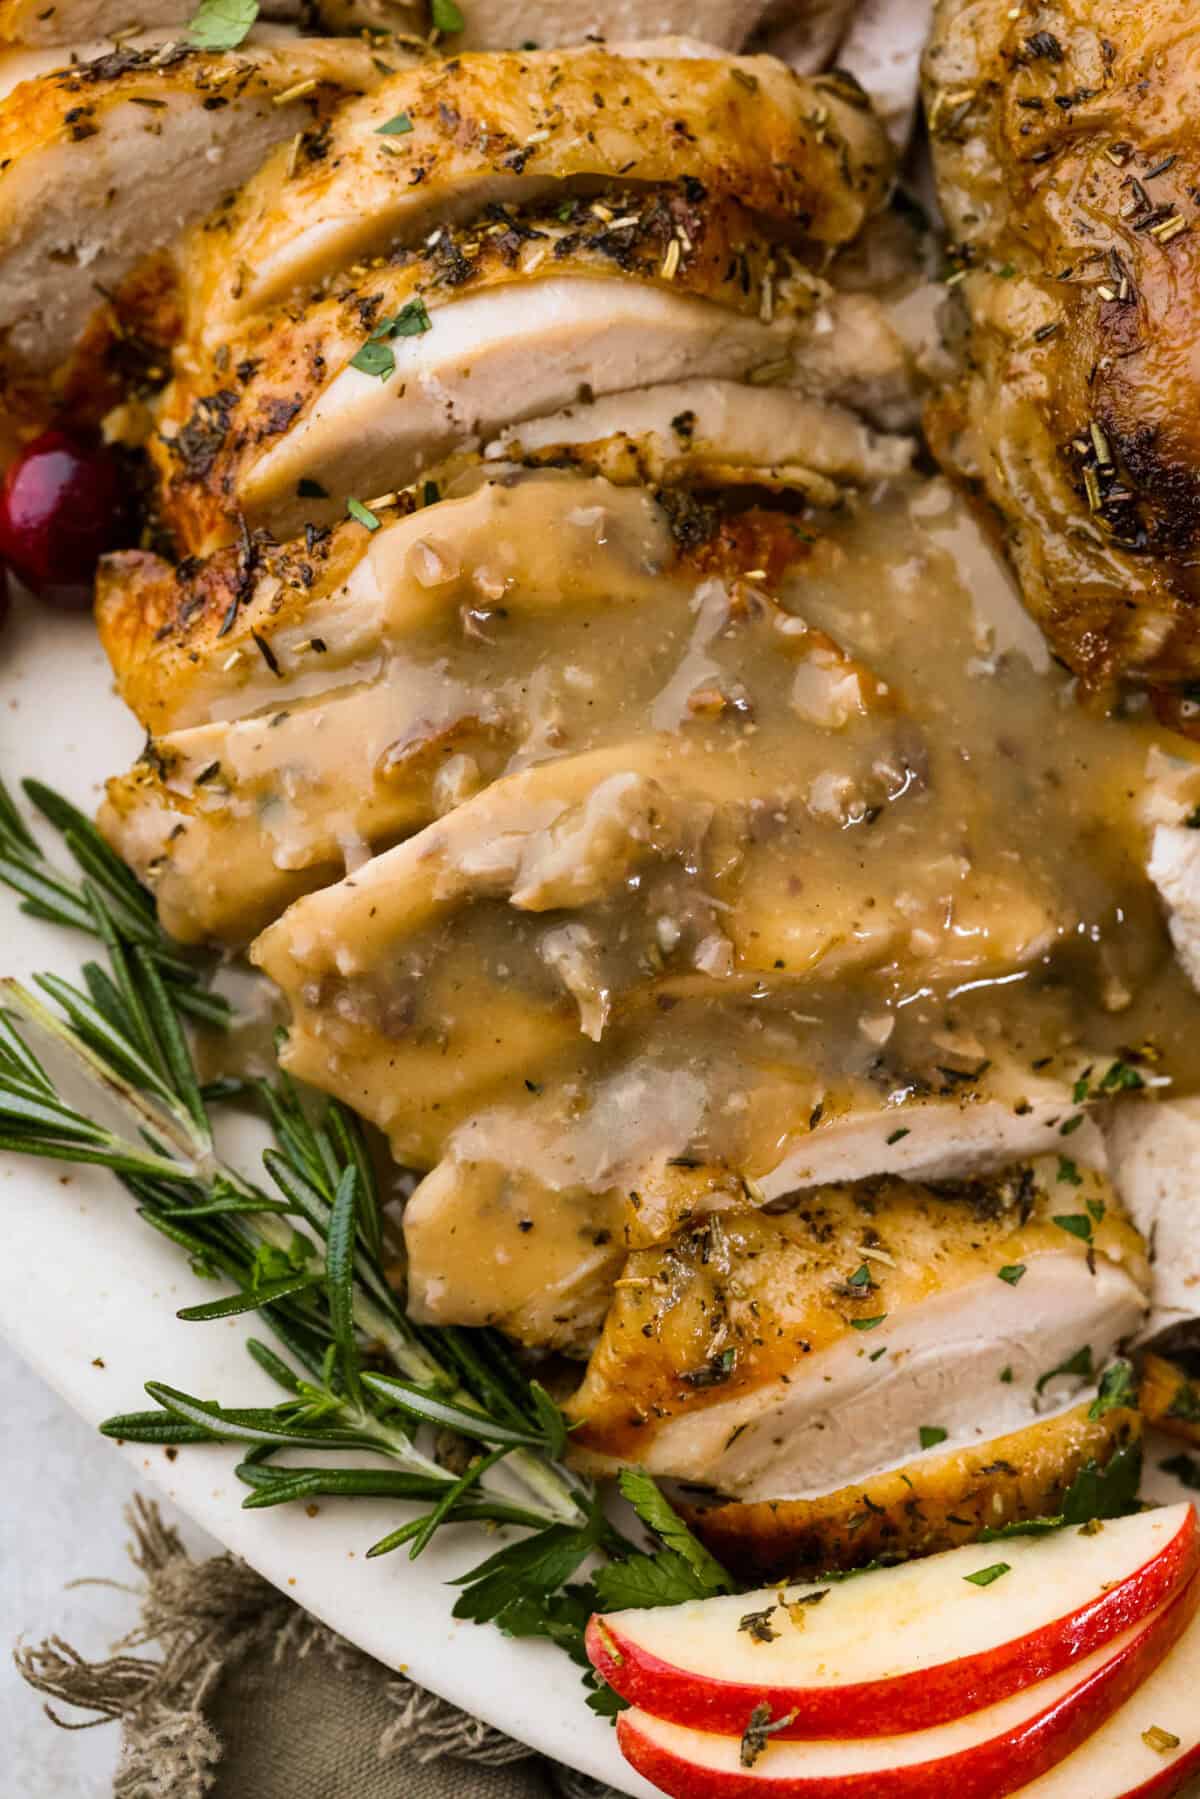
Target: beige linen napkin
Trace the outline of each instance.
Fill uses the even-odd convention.
[[[123,1739],[113,1799],[617,1799],[607,1788],[531,1755],[528,1749],[421,1689],[335,1636],[230,1553],[196,1563],[153,1503],[138,1499],[129,1515],[131,1557],[144,1578],[140,1624],[107,1658],[90,1663],[57,1637],[14,1651],[17,1665],[27,1683],[46,1696],[48,1717],[67,1729],[83,1726],[56,1708],[65,1705],[93,1715],[82,1724],[119,1720]],[[159,1656],[138,1653],[155,1644]]]

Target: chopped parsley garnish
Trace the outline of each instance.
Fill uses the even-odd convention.
[[[886,1140],[888,1146],[892,1146],[910,1134],[910,1127],[900,1127],[889,1135]]]
[[[465,18],[455,0],[431,0],[431,22],[437,31],[445,33],[459,33],[465,28]]]
[[[189,33],[193,44],[202,49],[213,51],[231,50],[241,45],[257,20],[259,11],[258,0],[201,0],[201,4],[189,23]]]
[[[350,366],[367,375],[384,380],[389,379],[396,369],[395,356],[389,345],[389,340],[421,335],[432,329],[432,321],[423,301],[418,298],[406,303],[397,314],[386,316],[379,321],[367,341],[350,361]]]
[[[948,1436],[947,1430],[941,1427],[931,1426],[920,1426],[919,1431],[919,1437],[921,1448],[927,1450],[937,1446],[947,1440]]]
[[[1003,1562],[999,1562],[963,1577],[966,1581],[978,1587],[988,1587],[1011,1571],[1011,1565]]]
[[[381,520],[356,498],[351,497],[347,499],[347,511],[349,515],[369,531],[373,532],[380,528]]]
[[[1102,1078],[1099,1087],[1099,1092],[1106,1093],[1127,1090],[1136,1090],[1142,1088],[1145,1083],[1140,1073],[1128,1063],[1118,1059],[1110,1067]]]
[[[1081,1127],[1084,1121],[1083,1113],[1078,1113],[1064,1122],[1060,1127],[1060,1135],[1067,1136],[1072,1134]]]
[[[850,1320],[851,1328],[860,1331],[872,1331],[885,1321],[887,1313],[868,1318],[858,1318]]]
[[[752,1768],[767,1746],[770,1737],[791,1724],[797,1715],[795,1711],[789,1712],[777,1720],[772,1721],[770,1704],[763,1702],[754,1707],[740,1744],[739,1759],[742,1767],[748,1769]]]
[[[1036,1392],[1040,1395],[1051,1380],[1061,1376],[1076,1376],[1089,1379],[1094,1378],[1094,1365],[1092,1351],[1090,1345],[1085,1345],[1066,1361],[1041,1375],[1036,1384]]]
[[[1141,1740],[1149,1748],[1159,1754],[1169,1754],[1181,1747],[1181,1737],[1156,1725],[1151,1725],[1142,1734]]]
[[[1081,1185],[1083,1178],[1076,1163],[1069,1158],[1060,1155],[1058,1165],[1057,1181],[1075,1186]]]
[[[738,1630],[749,1635],[751,1641],[766,1644],[778,1639],[779,1633],[771,1627],[771,1620],[777,1608],[774,1603],[762,1610],[746,1614],[739,1621]]]
[[[375,135],[393,136],[409,134],[413,129],[412,121],[408,114],[401,112],[392,117],[376,129]]]
[[[847,1286],[864,1289],[869,1288],[872,1284],[871,1272],[867,1264],[863,1263],[853,1274],[848,1277]]]
[[[998,1378],[1003,1383],[1008,1384],[1012,1384],[1014,1377],[1014,1372],[1012,1367],[1009,1365],[1002,1369]]]
[[[1080,1240],[1090,1243],[1093,1233],[1092,1219],[1085,1214],[1055,1215],[1051,1221],[1058,1227]]]
[[[1027,1271],[1025,1264],[1012,1264],[1001,1267],[998,1271],[998,1278],[1013,1286],[1017,1286]]]
[[[1105,1371],[1101,1379],[1097,1396],[1089,1409],[1089,1418],[1094,1421],[1113,1409],[1136,1406],[1137,1398],[1132,1364],[1126,1360],[1117,1360]]]
[[[1167,1417],[1177,1418],[1190,1423],[1200,1423],[1200,1389],[1186,1380],[1181,1382],[1174,1395],[1166,1413]]]
[[[1106,1215],[1106,1206],[1104,1201],[1096,1198],[1090,1198],[1085,1201],[1087,1211],[1094,1223],[1100,1223]]]

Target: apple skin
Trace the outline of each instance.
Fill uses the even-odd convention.
[[[778,1740],[849,1739],[893,1735],[932,1727],[995,1704],[1095,1652],[1179,1593],[1200,1569],[1200,1522],[1193,1507],[1177,1535],[1127,1579],[1085,1607],[983,1653],[885,1679],[845,1685],[802,1688],[725,1681],[674,1666],[646,1650],[622,1630],[620,1613],[590,1619],[586,1638],[587,1654],[599,1674],[624,1700],[655,1717],[718,1735],[740,1736],[755,1705],[767,1703],[776,1718],[795,1711],[795,1722],[778,1733]]]
[[[706,1766],[644,1734],[635,1713],[621,1713],[617,1724],[619,1749],[633,1769],[674,1799],[867,1799],[968,1799],[1002,1799],[1056,1767],[1108,1721],[1164,1660],[1200,1611],[1200,1578],[1194,1578],[1185,1591],[1151,1618],[1124,1646],[1051,1704],[1022,1723],[967,1749],[886,1772],[862,1771],[843,1774],[772,1776],[771,1744],[753,1769],[737,1767],[734,1741],[695,1733],[698,1752],[718,1742],[729,1767]],[[1149,1793],[1170,1793],[1178,1788],[1150,1786]],[[1079,1799],[1101,1799],[1098,1794],[1080,1792]]]

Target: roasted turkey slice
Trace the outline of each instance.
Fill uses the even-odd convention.
[[[121,290],[190,224],[238,186],[275,144],[317,127],[337,99],[380,80],[366,45],[338,40],[300,39],[215,55],[177,44],[142,50],[126,48],[17,86],[0,106],[0,411],[8,434],[41,420],[56,400],[93,413],[111,400],[134,326],[148,325],[161,351],[175,324],[173,279],[164,268],[122,295]]]
[[[790,800],[781,796],[779,733],[766,727],[745,741],[735,706],[699,707],[678,737],[656,732],[513,774],[338,885],[300,901],[254,945],[253,957],[285,991],[294,1015],[285,1059],[295,1072],[333,1090],[392,1134],[397,1154],[428,1164],[448,1129],[481,1105],[544,1080],[565,1061],[614,1053],[687,1001],[730,1006],[756,998],[801,1009],[803,990],[847,984],[864,1008],[889,993],[897,965],[918,966],[930,983],[976,980],[1039,963],[1069,924],[1059,896],[997,855],[916,867],[904,893],[881,892],[840,819],[799,798],[832,758],[878,807],[877,842],[917,810],[904,721],[857,700],[832,749],[828,728],[791,722],[786,735]],[[819,649],[800,679],[827,693],[844,679]]]
[[[1100,688],[1123,676],[1184,684],[1200,670],[1200,613],[1194,560],[1200,539],[1200,389],[1195,301],[1200,265],[1194,194],[1198,177],[1196,79],[1200,50],[1194,7],[1179,0],[1041,0],[1035,9],[1011,8],[1002,0],[940,0],[925,65],[925,91],[942,209],[963,261],[961,292],[970,325],[958,385],[932,409],[931,430],[939,456],[979,490],[998,517],[1028,605],[1057,651],[1089,684]]]
[[[889,1180],[804,1192],[779,1211],[723,1211],[702,1217],[669,1241],[631,1254],[580,1391],[569,1404],[576,1459],[596,1471],[627,1461],[746,1500],[814,1498],[912,1460],[923,1429],[954,1451],[1021,1429],[1036,1410],[1060,1407],[1145,1319],[1149,1276],[1145,1247],[1106,1180],[1074,1167],[1068,1182],[1056,1157],[997,1176],[930,1189]],[[1082,1222],[1078,1233],[1057,1221],[1063,1216]]]
[[[508,428],[484,448],[485,460],[504,458],[534,464],[565,464],[597,471],[610,481],[726,488],[745,485],[801,494],[817,505],[834,505],[845,486],[866,487],[905,473],[916,449],[910,437],[880,431],[840,403],[808,400],[792,387],[750,386],[732,381],[697,380],[618,392],[598,400],[584,400],[551,415]]]
[[[875,301],[863,295],[841,295],[760,239],[741,207],[707,200],[699,183],[519,214],[493,205],[472,228],[438,231],[421,252],[339,286],[326,298],[269,311],[222,348],[217,362],[191,343],[182,348],[160,423],[157,454],[164,480],[166,514],[183,549],[196,554],[230,537],[234,512],[280,536],[344,516],[347,495],[363,499],[401,487],[513,425],[559,411],[579,399],[705,376],[785,386],[801,394],[859,405],[883,426],[912,423],[914,387],[907,353]]]
[[[478,215],[489,202],[529,204],[548,192],[568,196],[573,188],[699,180],[714,198],[733,198],[772,224],[825,244],[845,243],[884,196],[892,167],[888,145],[860,91],[831,77],[805,80],[771,58],[683,58],[640,44],[629,57],[602,49],[463,57],[396,76],[365,101],[344,107],[330,126],[307,133],[296,155],[276,153],[210,231],[197,233],[188,251],[188,318],[192,338],[216,348],[261,308],[337,275],[363,258],[415,246],[429,233]]]
[[[808,1500],[767,1500],[711,1506],[682,1498],[679,1503],[690,1524],[724,1565],[749,1582],[842,1570],[940,1552],[979,1539],[984,1531],[1058,1515],[1075,1479],[1111,1469],[1115,1455],[1137,1456],[1143,1423],[1137,1410],[1117,1406],[1093,1418],[1090,1400],[975,1447],[928,1453],[902,1466]]]

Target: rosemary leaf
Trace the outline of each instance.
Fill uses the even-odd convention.
[[[342,1376],[349,1397],[355,1405],[362,1405],[362,1391],[359,1376],[359,1360],[354,1321],[354,1257],[358,1179],[356,1167],[346,1168],[339,1182],[330,1218],[326,1258],[326,1281],[333,1336],[338,1349]]]
[[[179,1310],[175,1316],[184,1321],[213,1321],[260,1309],[290,1297],[308,1292],[320,1284],[320,1276],[298,1273],[291,1276],[261,1283],[256,1287],[224,1298]]]

